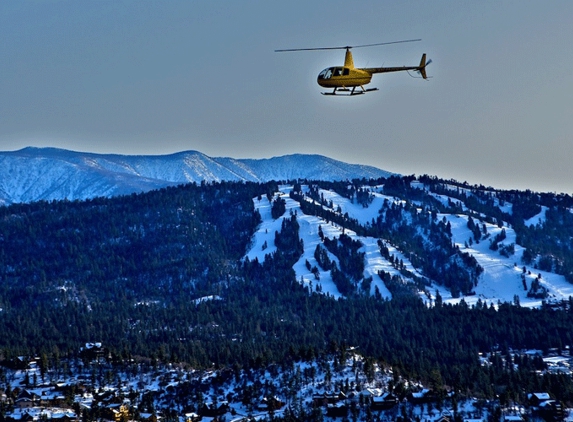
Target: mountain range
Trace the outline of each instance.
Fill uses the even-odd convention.
[[[191,152],[161,157],[104,156],[49,149],[28,149],[2,156],[3,190],[23,202],[0,207],[0,348],[7,357],[39,352],[77,350],[87,342],[102,342],[115,355],[184,362],[193,366],[254,365],[356,347],[362,352],[422,379],[438,368],[447,383],[461,382],[458,374],[472,374],[482,367],[477,353],[536,348],[544,352],[573,344],[573,198],[567,195],[499,190],[428,176],[390,176],[371,179],[351,166],[318,156],[292,156],[266,160],[213,159]],[[264,177],[291,181],[216,181],[214,174],[235,175],[241,171],[242,177]],[[213,183],[187,183],[199,174],[211,176]],[[121,195],[120,185],[125,192],[151,189],[138,195]],[[23,201],[34,197],[69,201]],[[488,377],[481,384],[495,385]],[[530,367],[522,374],[535,374]]]
[[[231,395],[236,402],[252,396],[251,375],[236,376],[243,367],[250,375],[269,365],[273,379],[281,379],[279,367],[293,372],[293,362],[304,362],[304,371],[295,378],[323,389],[344,361],[352,363],[344,378],[359,380],[354,367],[369,373],[375,364],[392,372],[393,394],[406,394],[405,381],[416,380],[446,393],[445,385],[500,404],[503,391],[539,391],[551,387],[552,395],[573,404],[573,390],[568,363],[573,337],[573,198],[565,194],[506,191],[428,176],[400,176],[369,167],[349,165],[316,155],[295,155],[262,160],[215,159],[193,151],[164,156],[142,157],[89,154],[53,149],[28,149],[0,155],[2,201],[9,206],[0,207],[0,362],[11,363],[10,357],[39,356],[38,367],[51,357],[61,369],[64,356],[83,366],[86,380],[119,383],[114,371],[127,361],[137,365],[133,376],[142,392],[141,367],[157,372],[158,364],[169,362],[169,368],[227,368],[224,376],[207,376],[218,388],[232,379],[249,393]],[[112,363],[93,371],[85,365],[90,359],[78,352],[86,344],[103,344]],[[332,370],[325,369],[323,381],[313,383],[308,362],[316,360],[323,369],[326,356],[335,356]],[[19,387],[35,385],[43,375],[41,367],[27,374]],[[185,386],[180,394],[187,403],[190,391],[202,391],[203,381]],[[173,397],[169,377],[152,384]],[[359,366],[349,353],[357,350],[367,359]]]
[[[152,190],[175,185],[194,182],[243,181],[259,182],[300,179],[335,181],[339,180],[388,177],[392,173],[370,166],[344,163],[321,155],[296,154],[264,159],[236,159],[225,157],[211,157],[196,151],[187,151],[166,155],[127,155],[86,153],[54,148],[41,148],[29,147],[16,151],[0,152],[0,205],[43,200],[79,200],[97,197],[108,197]]]
[[[423,176],[418,179],[398,176],[370,166],[349,164],[318,155],[297,154],[258,160],[252,159],[213,158],[194,150],[158,156],[137,156],[85,153],[53,148],[28,148],[13,152],[0,152],[0,205],[65,199],[70,201],[114,197],[192,183],[241,182],[233,187],[235,196],[248,181],[261,186],[247,189],[251,195],[262,196],[266,191],[267,197],[255,201],[254,207],[262,217],[262,223],[251,239],[253,248],[245,256],[262,263],[268,254],[274,253],[275,233],[283,231],[282,221],[268,211],[276,201],[276,181],[285,181],[280,189],[287,208],[304,222],[297,235],[305,246],[295,267],[296,278],[310,285],[316,276],[321,280],[321,290],[335,297],[347,296],[356,289],[352,284],[363,277],[374,280],[363,287],[369,294],[389,298],[396,295],[386,288],[393,283],[392,276],[400,277],[431,301],[437,289],[444,300],[456,302],[464,295],[470,303],[480,299],[486,303],[507,302],[517,299],[524,305],[538,307],[546,300],[559,301],[573,295],[573,259],[571,253],[572,202],[570,197],[514,191],[501,191]],[[361,265],[349,282],[332,276],[328,260],[322,263],[324,273],[314,271],[305,264],[315,262],[316,245],[323,242],[318,234],[321,230],[337,239],[343,233],[354,232],[354,241],[362,244],[364,257],[354,257]],[[213,205],[209,212],[205,211],[203,225],[214,214],[221,217],[220,205]],[[304,189],[295,189],[292,182],[301,179],[311,180]],[[533,266],[534,273],[524,274],[522,264]],[[233,226],[229,220],[218,224]],[[349,255],[356,254],[351,243]],[[433,219],[423,218],[430,211]],[[128,224],[122,220],[111,225]],[[265,187],[271,180],[274,188]],[[166,198],[158,200],[165,206]],[[232,229],[226,236],[235,235]],[[378,274],[386,274],[386,281]],[[28,223],[23,229],[31,230]]]

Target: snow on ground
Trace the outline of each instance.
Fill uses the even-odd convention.
[[[199,305],[199,304],[212,300],[219,300],[223,299],[219,296],[217,295],[211,295],[207,296],[204,296],[200,298],[194,300],[195,305]]]
[[[460,206],[463,211],[467,211],[467,208],[463,202],[456,198],[453,198],[446,195],[429,192],[429,194],[440,202],[445,206],[447,207],[451,205],[452,204]]]
[[[468,209],[463,201],[455,197],[451,197],[447,195],[442,194],[438,194],[427,190],[426,193],[432,196],[446,206],[450,206],[450,202],[457,205],[461,206],[464,211]],[[508,202],[504,201],[503,204],[497,197],[493,197],[494,205],[498,207],[501,211],[508,214],[512,214],[512,204]],[[454,185],[443,184],[442,186],[446,189],[450,191],[462,192],[469,196],[474,195],[471,189],[461,187]],[[425,189],[426,186],[422,182],[413,181],[411,183],[411,187],[421,189]]]
[[[538,224],[542,224],[545,220],[546,211],[548,210],[548,207],[544,206],[542,206],[542,210],[536,215],[527,220],[524,221],[526,227],[527,226],[535,226]]]
[[[280,232],[282,219],[273,220],[271,216],[271,204],[266,196],[262,196],[260,200],[256,198],[253,199],[255,207],[259,212],[261,216],[262,222],[252,240],[251,250],[246,255],[251,261],[256,258],[260,262],[264,262],[265,255],[274,253],[276,250],[274,243],[274,236],[276,231]]]
[[[342,297],[331,277],[330,271],[324,271],[313,256],[317,245],[322,243],[318,233],[319,224],[325,236],[331,238],[338,237],[343,232],[340,228],[332,224],[327,224],[322,220],[316,217],[303,215],[297,202],[287,197],[287,211],[289,206],[297,210],[297,220],[299,223],[299,232],[304,244],[304,250],[303,254],[293,267],[296,273],[297,279],[302,280],[303,284],[316,289],[319,285],[322,293],[331,295],[337,298]],[[316,279],[313,273],[309,271],[306,265],[307,260],[312,268],[316,266],[319,270],[319,280]],[[329,259],[338,263],[338,258],[327,251]]]
[[[314,257],[314,252],[318,244],[322,243],[317,231],[320,225],[325,236],[332,238],[340,236],[342,229],[333,223],[328,223],[317,217],[303,214],[298,203],[288,196],[289,188],[282,186],[280,196],[286,201],[286,213],[274,221],[271,215],[271,205],[265,196],[260,200],[254,198],[254,204],[261,214],[262,222],[254,236],[251,249],[246,255],[251,261],[256,258],[263,263],[266,254],[271,254],[277,250],[274,244],[275,232],[280,232],[283,218],[290,218],[291,213],[296,213],[299,226],[299,235],[303,241],[304,251],[298,262],[293,266],[298,280],[303,280],[303,284],[316,289],[319,285],[323,294],[329,294],[337,298],[342,297],[333,281],[329,271],[322,270]],[[320,280],[316,280],[314,274],[309,271],[306,266],[306,259],[312,267],[316,266],[319,270]],[[334,255],[328,253],[331,260],[339,261]],[[266,241],[267,249],[262,249]]]
[[[519,299],[521,306],[538,307],[543,303],[541,299],[528,298],[521,277],[524,267],[519,265],[524,248],[515,243],[516,237],[515,231],[508,227],[503,227],[506,233],[506,239],[499,243],[507,245],[514,244],[516,253],[508,258],[503,256],[499,252],[490,249],[490,242],[502,229],[495,225],[485,223],[489,237],[469,246],[469,240],[472,235],[467,225],[468,218],[464,215],[445,215],[439,214],[438,218],[446,217],[451,225],[453,240],[463,252],[469,252],[485,270],[475,288],[475,295],[463,297],[467,304],[475,304],[479,298],[486,303],[513,302],[516,295]],[[548,300],[561,300],[573,295],[573,285],[565,280],[563,276],[543,271],[528,269],[532,274],[526,273],[526,282],[528,290],[531,286],[531,282],[541,273],[540,284],[549,290]],[[437,288],[445,302],[459,302],[462,298],[454,299],[446,289],[433,285],[432,289]]]
[[[472,234],[467,225],[468,219],[467,215],[439,214],[438,219],[446,218],[450,222],[453,240],[463,252],[467,252],[474,256],[484,270],[475,289],[475,295],[462,297],[464,301],[472,306],[479,300],[489,305],[496,305],[500,302],[513,302],[517,296],[521,306],[540,307],[543,300],[526,297],[533,280],[541,274],[540,284],[549,290],[548,301],[558,301],[573,296],[573,285],[566,281],[564,277],[556,274],[527,268],[525,275],[527,290],[524,288],[522,279],[523,267],[519,265],[524,248],[515,244],[516,234],[512,228],[505,226],[506,238],[498,245],[514,245],[515,253],[507,258],[490,249],[491,240],[503,229],[495,225],[485,223],[487,230],[487,237],[479,242],[470,242]],[[322,243],[318,233],[320,226],[325,236],[331,238],[339,237],[343,231],[342,227],[315,216],[305,215],[301,210],[298,202],[293,200],[288,195],[292,186],[282,186],[279,194],[286,200],[286,213],[274,221],[271,216],[271,205],[266,197],[253,199],[255,206],[261,214],[262,222],[253,237],[251,249],[246,255],[250,260],[258,259],[262,263],[266,254],[270,254],[277,250],[274,244],[275,232],[280,231],[283,218],[289,218],[292,213],[296,213],[300,228],[299,235],[304,244],[304,253],[293,267],[298,281],[314,290],[339,298],[343,297],[333,282],[329,271],[324,271],[318,264],[314,257],[314,252],[318,244]],[[392,295],[377,274],[381,270],[394,274],[400,274],[380,253],[378,239],[358,236],[353,231],[346,229],[344,233],[362,242],[363,246],[360,251],[365,253],[365,266],[364,277],[372,277],[370,294],[373,295],[377,286],[382,297],[390,299]],[[373,202],[366,208],[349,200],[332,191],[320,190],[326,201],[332,201],[334,210],[338,209],[363,224],[371,223],[376,217],[385,200],[396,202],[395,198],[373,192]],[[434,281],[428,291],[433,299],[438,291],[445,303],[459,303],[462,298],[453,298],[448,290]],[[401,253],[386,241],[390,254],[403,261],[406,269],[421,276],[411,264],[407,256]],[[545,208],[540,214],[531,219],[526,223],[535,224],[544,218]],[[319,281],[307,267],[307,260],[311,267],[316,266],[319,270]],[[334,255],[328,253],[331,260],[338,261]]]
[[[274,221],[271,216],[271,205],[266,197],[252,199],[261,216],[262,222],[253,238],[251,248],[246,255],[250,261],[256,259],[263,263],[266,254],[271,254],[277,250],[274,244],[275,231],[280,231],[283,218],[289,218],[291,214],[296,212],[299,229],[299,236],[303,240],[304,248],[303,254],[293,267],[295,271],[297,280],[301,281],[303,285],[311,287],[315,292],[318,288],[323,294],[328,294],[336,298],[343,297],[332,280],[330,272],[322,269],[314,257],[316,246],[322,242],[318,234],[319,225],[325,237],[334,238],[339,237],[343,231],[341,227],[332,222],[328,222],[316,216],[305,215],[300,208],[300,204],[289,197],[290,187],[282,186],[280,195],[286,202],[286,211],[284,215]],[[372,277],[372,281],[369,294],[374,295],[377,288],[383,298],[391,299],[392,295],[378,275],[380,269],[393,275],[400,273],[381,255],[377,238],[357,236],[355,232],[345,229],[344,233],[354,239],[358,240],[364,245],[359,251],[365,253],[365,266],[364,277]],[[349,216],[356,219],[363,224],[369,223],[378,216],[378,211],[382,206],[384,200],[395,201],[390,197],[374,193],[374,200],[370,206],[366,208],[358,204],[354,204],[349,200],[331,191],[322,192],[327,201],[332,201],[335,209],[340,208],[343,214],[348,212]],[[405,256],[391,245],[387,244],[390,254],[402,260],[406,268],[413,272],[417,272]],[[316,266],[319,270],[319,281],[307,267],[306,260],[312,268]],[[329,259],[339,262],[337,257],[328,252]],[[262,248],[266,241],[266,249]]]
[[[383,298],[391,299],[392,295],[378,275],[378,272],[382,270],[393,274],[399,272],[382,256],[376,239],[369,237],[365,237],[353,236],[361,241],[364,246],[360,250],[360,252],[364,252],[366,263],[364,273],[364,277],[372,277],[372,281],[370,289],[370,295],[374,295],[377,288]]]
[[[501,202],[498,200],[500,199],[495,198],[494,204],[503,212],[512,215],[513,213],[513,204],[512,204],[508,202],[504,202],[502,206]]]
[[[358,220],[363,225],[370,223],[377,218],[379,214],[378,212],[382,207],[385,199],[391,202],[396,200],[392,197],[373,192],[372,194],[374,197],[373,202],[366,208],[359,204],[355,203],[344,197],[330,190],[319,189],[319,193],[324,196],[325,201],[332,201],[334,210],[338,209],[340,207],[342,214],[348,213],[348,215]]]

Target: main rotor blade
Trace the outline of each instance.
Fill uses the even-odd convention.
[[[349,48],[357,48],[374,46],[385,45],[401,43],[414,42],[420,41],[423,39],[411,39],[409,40],[405,40],[389,42],[360,45],[348,47]]]
[[[303,51],[326,50],[346,49],[376,46],[394,44],[401,43],[414,42],[421,41],[421,39],[413,39],[409,40],[404,40],[389,42],[369,44],[352,46],[325,47],[311,48],[286,49],[273,50],[276,52],[282,52]]]
[[[350,47],[321,47],[317,48],[307,48],[287,49],[283,49],[273,50],[276,52],[285,52],[302,51],[306,51],[325,50],[330,50],[341,49],[352,48]]]

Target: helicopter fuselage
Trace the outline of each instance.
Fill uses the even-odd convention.
[[[336,67],[329,67],[320,72],[317,78],[317,83],[321,86],[326,88],[347,87],[356,87],[365,85],[371,82],[372,77],[372,73],[357,68],[343,67],[338,66]]]
[[[426,54],[423,54],[419,66],[413,66],[389,67],[365,68],[355,68],[352,55],[350,51],[351,48],[364,47],[418,41],[422,41],[419,39],[413,39],[384,43],[368,44],[356,46],[312,48],[275,50],[275,52],[279,52],[311,50],[333,50],[346,49],[344,64],[343,66],[336,66],[327,68],[320,72],[317,78],[317,83],[322,87],[329,88],[333,88],[333,92],[323,92],[324,95],[336,95],[340,93],[349,93],[344,95],[357,95],[376,90],[378,88],[364,88],[364,85],[370,84],[373,74],[378,73],[382,73],[404,71],[418,71],[423,79],[427,79],[425,68],[431,61],[426,62]],[[356,90],[357,86],[361,89]]]

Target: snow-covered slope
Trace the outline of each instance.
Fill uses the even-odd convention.
[[[516,243],[516,235],[513,229],[505,224],[501,227],[485,223],[489,239],[493,238],[504,229],[506,237],[500,245],[514,245],[515,253],[507,257],[489,248],[490,243],[486,240],[478,243],[468,242],[472,234],[467,225],[468,219],[467,215],[437,214],[440,220],[445,217],[451,224],[452,240],[462,250],[472,255],[484,270],[474,290],[474,294],[463,297],[453,298],[451,293],[436,280],[429,280],[430,284],[425,290],[418,293],[427,303],[433,303],[438,291],[444,303],[457,303],[463,300],[470,305],[476,304],[478,300],[487,305],[496,305],[500,302],[514,302],[518,300],[521,306],[532,307],[541,307],[543,299],[527,297],[528,289],[535,279],[548,291],[547,302],[559,302],[573,296],[573,285],[566,280],[564,276],[549,272],[528,268],[524,271],[524,267],[520,263],[524,248]],[[264,261],[267,254],[272,254],[276,249],[274,242],[275,231],[281,231],[282,218],[288,218],[291,213],[296,213],[299,224],[299,237],[303,240],[304,252],[293,268],[299,281],[313,290],[337,297],[343,297],[332,280],[331,271],[322,269],[314,257],[315,248],[321,241],[319,234],[319,225],[325,237],[338,238],[343,233],[362,242],[361,252],[365,252],[365,268],[363,274],[365,278],[372,277],[370,296],[377,290],[383,298],[391,299],[392,295],[378,274],[380,270],[403,277],[408,282],[407,277],[381,255],[377,238],[358,236],[355,232],[319,217],[304,214],[299,203],[288,196],[293,186],[281,186],[280,196],[286,201],[286,213],[276,220],[271,217],[271,205],[266,197],[254,198],[254,204],[261,214],[262,222],[252,240],[251,247],[246,256],[250,260]],[[400,200],[373,191],[374,199],[368,207],[364,207],[332,191],[321,190],[321,194],[337,208],[363,224],[367,224],[379,211],[384,200],[391,202]],[[420,277],[424,277],[412,264],[407,255],[400,252],[386,240],[382,239],[389,248],[390,254],[403,261],[406,269]],[[307,268],[306,261],[319,269],[319,279]],[[538,221],[545,214],[545,208],[539,216],[531,221]],[[336,257],[329,253],[329,259],[337,261]]]
[[[196,151],[187,151],[169,155],[153,156],[134,156],[84,153],[52,148],[26,148],[15,152],[0,152],[0,204],[60,199],[76,200],[104,196],[111,196],[145,191],[190,182],[242,181],[265,182],[271,180],[284,180],[300,178],[327,180],[343,180],[357,178],[371,178],[388,177],[391,173],[369,166],[349,164],[318,155],[304,155],[300,154],[256,160],[252,159],[214,158]]]

